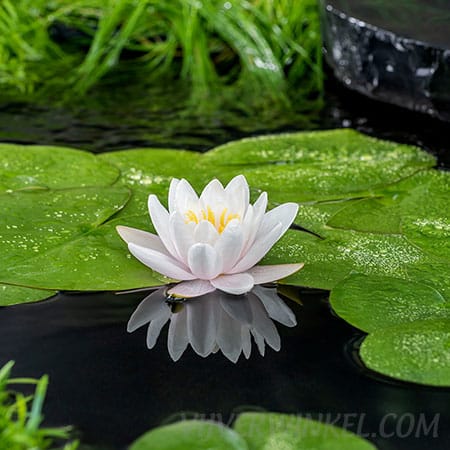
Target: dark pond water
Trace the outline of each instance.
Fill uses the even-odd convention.
[[[146,350],[144,328],[128,335],[125,328],[128,318],[145,294],[137,293],[118,296],[110,293],[80,294],[60,294],[56,298],[36,304],[2,308],[0,316],[0,365],[13,358],[16,362],[14,376],[39,376],[47,372],[50,376],[50,386],[45,411],[47,424],[56,425],[74,424],[84,442],[104,449],[121,449],[146,430],[184,416],[221,419],[227,423],[242,410],[263,410],[305,414],[342,426],[365,435],[382,450],[450,449],[450,390],[397,382],[369,373],[355,359],[355,350],[363,334],[333,315],[327,301],[327,291],[298,290],[303,306],[290,302],[300,324],[292,329],[279,327],[282,340],[281,352],[268,351],[263,359],[254,352],[249,360],[240,360],[235,366],[219,354],[203,359],[188,351],[178,363],[172,363],[167,352],[164,332],[153,351]],[[10,103],[0,106],[0,141],[70,145],[97,151],[142,146],[173,146],[205,151],[212,146],[242,136],[267,131],[252,118],[226,121],[219,115],[205,120],[194,114],[186,114],[182,108],[165,109],[156,103],[132,105],[124,103],[122,109],[98,105],[77,106],[72,109],[33,107]],[[448,167],[450,150],[447,125],[428,117],[381,105],[342,89],[331,81],[327,86],[324,108],[307,120],[297,116],[274,125],[273,130],[317,129],[350,126],[376,136],[420,145],[439,157],[440,167]]]

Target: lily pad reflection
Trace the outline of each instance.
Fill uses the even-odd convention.
[[[166,295],[167,287],[163,287],[149,294],[139,305],[129,320],[127,330],[132,332],[148,323],[147,344],[149,349],[154,347],[164,326],[169,322],[168,341],[168,352],[175,362],[181,357],[189,344],[198,355],[205,357],[220,350],[230,361],[236,362],[242,353],[248,360],[252,350],[252,337],[259,353],[264,356],[266,345],[277,351],[281,348],[280,336],[274,323],[274,320],[290,328],[296,325],[295,315],[278,295],[275,288],[256,286],[252,291],[244,295],[231,295],[218,290],[199,297],[184,300],[172,299]]]

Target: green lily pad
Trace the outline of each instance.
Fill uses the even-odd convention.
[[[141,436],[130,446],[130,450],[185,450],[189,449],[202,450],[248,450],[246,443],[234,430],[218,424],[210,422],[193,420],[187,420],[154,429]]]
[[[355,203],[350,203],[336,213],[328,222],[329,226],[338,228],[369,232],[403,234],[412,242],[436,256],[448,259],[450,252],[450,212],[448,198],[450,190],[450,172],[428,171],[420,172],[409,178],[378,192],[373,193],[373,198],[367,198]]]
[[[28,288],[19,286],[0,284],[0,306],[7,306],[19,304],[26,303],[34,302],[46,299],[56,294],[56,292],[52,291]]]
[[[369,275],[386,276],[418,282],[434,287],[444,295],[450,295],[449,267],[442,244],[447,235],[439,232],[438,214],[432,213],[445,208],[445,180],[429,169],[435,159],[418,148],[374,139],[350,130],[335,130],[315,133],[298,133],[241,140],[219,147],[204,155],[183,150],[139,149],[107,153],[96,156],[75,149],[1,145],[0,186],[5,192],[2,196],[3,213],[0,219],[0,282],[47,289],[99,290],[118,290],[157,285],[167,281],[131,257],[115,230],[115,225],[126,225],[152,231],[147,209],[148,194],[156,194],[165,204],[171,177],[187,178],[198,191],[214,176],[225,182],[238,173],[246,174],[254,197],[262,190],[267,190],[272,205],[290,200],[301,204],[296,224],[315,232],[318,236],[291,230],[268,255],[263,263],[306,262],[305,268],[284,282],[300,285],[330,289],[354,271]],[[335,220],[370,201],[387,202],[389,207],[397,208],[399,198],[407,213],[393,214],[393,222],[371,232],[333,228]],[[412,191],[422,203],[438,201],[439,206],[426,205],[427,217],[433,220],[432,231],[428,222],[425,227],[420,205],[413,209],[416,198],[409,199]],[[92,190],[78,188],[86,185],[99,186]],[[126,188],[131,191],[130,198],[125,193]],[[394,227],[395,235],[388,234]],[[115,181],[114,187],[106,187]]]
[[[371,189],[393,183],[435,164],[434,158],[415,147],[374,139],[352,130],[333,130],[328,131],[266,136],[241,140],[223,145],[204,155],[202,162],[202,166],[213,168],[219,178],[226,181],[235,174],[244,173],[252,186],[268,192],[273,201],[294,201],[298,202],[339,199],[362,195]]]
[[[429,319],[450,318],[450,302],[446,302],[442,295],[433,288],[423,284],[393,278],[370,275],[353,274],[333,288],[330,297],[330,302],[335,312],[342,318],[354,326],[366,332],[371,332],[384,328],[423,319]]]
[[[426,320],[413,322],[378,330],[370,334],[364,341],[361,347],[360,352],[363,361],[368,368],[385,375],[407,381],[436,386],[450,386],[450,319],[441,319],[439,320]]]
[[[99,159],[94,155],[84,151],[61,147],[45,146],[28,146],[12,144],[0,144],[0,192],[22,189],[42,188],[51,189],[56,189],[91,186],[105,186],[113,184],[119,176],[119,170],[110,164]]]
[[[248,445],[249,450],[321,450],[376,450],[375,446],[356,435],[341,428],[296,416],[276,413],[244,413],[238,417],[233,428],[244,438]]]

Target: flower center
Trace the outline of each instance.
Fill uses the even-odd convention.
[[[195,222],[197,224],[202,220],[206,220],[210,222],[217,230],[220,235],[224,230],[230,221],[234,219],[240,219],[240,215],[236,213],[228,213],[228,208],[224,208],[220,214],[213,211],[212,208],[208,206],[206,209],[202,209],[199,214],[198,214],[191,209],[186,212],[185,215],[186,218],[185,223]]]

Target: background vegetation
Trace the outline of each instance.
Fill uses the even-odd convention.
[[[189,87],[191,99],[195,104],[221,102],[230,96],[251,108],[276,104],[289,108],[296,101],[308,102],[320,98],[322,86],[321,47],[317,6],[316,0],[74,0],[3,0],[0,5],[0,87],[4,95],[34,100],[42,95],[56,99],[78,97],[91,93],[100,81],[107,82],[112,75],[119,76],[123,83],[132,83],[144,80],[149,83],[182,79]]]

